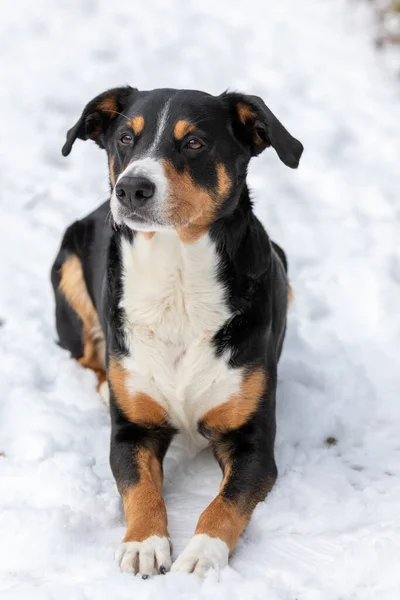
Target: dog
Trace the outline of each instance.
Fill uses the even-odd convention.
[[[171,570],[204,575],[208,569],[222,570],[257,504],[265,498],[278,476],[274,456],[277,367],[285,334],[289,289],[285,253],[269,237],[254,213],[246,181],[249,160],[271,146],[285,165],[297,168],[304,146],[289,133],[259,97],[226,91],[217,97],[200,91],[165,89],[142,91],[128,86],[109,90],[90,100],[76,124],[68,132],[62,155],[68,156],[76,139],[93,140],[108,154],[111,200],[67,229],[51,273],[56,305],[56,324],[60,345],[83,365],[96,371],[103,394],[108,394],[112,426],[110,462],[124,508],[127,530],[115,554],[121,570],[146,577]],[[179,432],[198,451],[209,444],[224,474],[218,495],[202,513],[193,536],[174,564],[163,495],[163,460],[173,437]]]

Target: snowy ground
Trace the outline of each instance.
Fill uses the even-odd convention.
[[[399,165],[400,127],[399,86],[374,53],[368,19],[343,0],[226,1],[132,0],[16,0],[3,5],[1,16],[0,175],[1,179],[0,346],[0,508],[0,597],[9,600],[197,599],[306,600],[398,599],[400,595],[400,334]],[[250,176],[258,211],[272,236],[287,250],[296,298],[280,370],[276,455],[281,477],[265,503],[259,506],[219,584],[212,573],[202,584],[193,576],[173,574],[146,581],[119,573],[112,554],[124,531],[119,499],[108,463],[109,418],[96,393],[94,376],[81,368],[56,346],[49,269],[65,226],[100,203],[107,190],[105,158],[93,144],[78,143],[68,160],[60,157],[64,136],[87,100],[105,88],[127,82],[140,87],[192,87],[219,93],[227,87],[260,94],[306,149],[299,171],[287,170],[270,151],[254,161]],[[185,546],[198,516],[217,491],[220,472],[207,453],[191,461],[175,448],[167,458],[165,494],[176,554]],[[337,439],[337,445],[326,445],[328,435]]]

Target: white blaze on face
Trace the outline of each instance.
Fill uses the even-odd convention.
[[[169,112],[170,105],[172,98],[170,98],[166,103],[160,112],[158,117],[157,124],[157,128],[155,136],[153,141],[150,147],[146,152],[146,156],[154,156],[155,152],[158,147],[161,140],[167,124]]]

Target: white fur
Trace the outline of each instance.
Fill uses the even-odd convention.
[[[231,316],[225,297],[224,289],[216,277],[218,257],[213,243],[207,234],[192,244],[182,244],[176,232],[157,232],[151,240],[139,235],[135,236],[133,244],[122,240],[123,272],[123,295],[120,306],[127,312],[126,336],[130,355],[124,359],[124,365],[130,375],[128,383],[131,392],[143,392],[149,395],[168,411],[170,421],[198,447],[204,446],[204,441],[197,431],[198,422],[208,410],[228,400],[231,395],[238,392],[242,374],[241,369],[228,369],[227,356],[216,358],[212,337]]]
[[[99,388],[99,392],[102,399],[104,403],[108,408],[110,404],[110,395],[109,386],[107,381],[105,381],[100,384]]]
[[[170,540],[167,537],[152,536],[141,542],[134,541],[121,543],[117,549],[115,554],[115,558],[120,567],[121,571],[135,574],[148,575],[158,574],[160,567],[164,565],[165,571],[169,571],[171,567]]]
[[[203,578],[206,572],[211,568],[218,572],[228,564],[229,552],[227,544],[219,538],[212,538],[205,534],[198,534],[193,536],[186,548],[172,565],[171,571],[178,572],[194,573]]]
[[[157,148],[161,140],[166,127],[169,111],[170,105],[172,98],[170,98],[165,104],[160,112],[158,116],[156,133],[153,141],[150,147],[146,152],[146,156],[152,156]]]
[[[155,194],[152,200],[153,211],[155,220],[161,223],[164,221],[164,213],[168,191],[168,181],[163,168],[161,161],[148,157],[136,160],[128,165],[124,171],[118,176],[117,185],[119,180],[126,175],[134,177],[143,177],[147,178],[153,182],[155,186]],[[123,217],[124,212],[116,196],[114,188],[111,198],[110,206],[113,217],[116,223],[120,225],[123,220],[131,229],[147,231],[163,230],[167,226],[156,223],[151,223],[145,225],[137,222],[132,219],[127,219]]]

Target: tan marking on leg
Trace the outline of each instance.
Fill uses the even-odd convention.
[[[193,243],[206,233],[214,219],[218,209],[231,189],[231,182],[223,164],[217,164],[217,184],[214,192],[200,187],[194,182],[187,169],[181,173],[177,171],[170,161],[162,160],[164,171],[169,183],[170,196],[168,200],[168,210],[167,219],[170,224],[176,228],[179,237],[183,243]]]
[[[136,136],[141,135],[139,134],[143,131],[145,120],[144,122],[144,118],[142,115],[138,115],[128,120],[128,124],[133,130]]]
[[[272,488],[276,479],[267,477],[260,487],[249,494],[242,493],[234,500],[230,500],[223,496],[223,492],[234,472],[234,467],[229,457],[224,468],[224,476],[220,488],[220,492],[216,497],[200,516],[195,532],[195,534],[206,534],[212,537],[219,538],[225,542],[228,546],[230,556],[240,536],[248,523],[257,504],[262,501]]]
[[[174,131],[174,135],[175,139],[180,140],[181,140],[189,133],[195,130],[195,126],[192,124],[184,120],[180,120],[175,124]]]
[[[206,428],[214,429],[220,431],[224,431],[241,427],[250,417],[255,411],[262,396],[266,389],[267,381],[265,371],[261,368],[257,368],[243,377],[239,393],[232,395],[228,401],[208,411],[202,419],[202,422]]]
[[[76,255],[72,255],[66,259],[61,268],[61,274],[60,289],[67,300],[70,306],[77,314],[82,321],[83,329],[83,356],[77,360],[83,367],[93,369],[98,375],[98,377],[104,377],[105,351],[104,339],[97,313],[88,292],[83,273],[81,262]]]
[[[250,484],[247,489],[239,490],[237,484],[240,480],[246,467],[235,462],[231,444],[221,433],[241,427],[248,419],[256,408],[267,386],[267,377],[263,368],[259,367],[244,376],[242,382],[240,392],[232,396],[227,402],[208,411],[202,420],[202,424],[211,430],[214,452],[223,470],[224,475],[221,484],[219,493],[200,517],[194,534],[206,534],[213,538],[219,538],[227,544],[230,555],[249,520],[256,505],[263,500],[274,484],[275,478],[259,472],[258,476]],[[230,481],[233,485],[229,487]]]
[[[253,140],[255,145],[261,147],[265,147],[266,143],[264,139],[260,136],[257,127],[255,127],[257,116],[256,112],[252,108],[247,105],[243,103],[239,102],[237,105],[237,110],[240,121],[245,125],[247,124],[247,121],[253,121]]]
[[[118,405],[125,415],[127,419],[133,423],[141,424],[164,425],[168,416],[166,410],[147,394],[140,392],[131,392],[127,384],[128,374],[125,368],[116,358],[112,357],[110,361],[108,377]]]
[[[201,515],[194,534],[206,534],[214,538],[219,538],[227,544],[229,549],[229,553],[231,554],[241,534],[248,522],[249,516],[241,514],[236,505],[225,500],[222,496],[218,495]]]
[[[232,467],[229,459],[227,463],[225,464],[224,469],[224,475],[220,485],[220,490],[219,490],[221,493],[231,475],[232,471]]]
[[[110,177],[111,182],[114,189],[116,183],[115,170],[115,156],[114,156],[112,157],[111,157],[109,165]]]
[[[123,541],[142,541],[151,536],[169,537],[166,508],[162,495],[162,473],[160,464],[156,457],[147,448],[139,448],[135,456],[139,472],[139,480],[137,484],[121,490],[127,527],[127,531]]]

